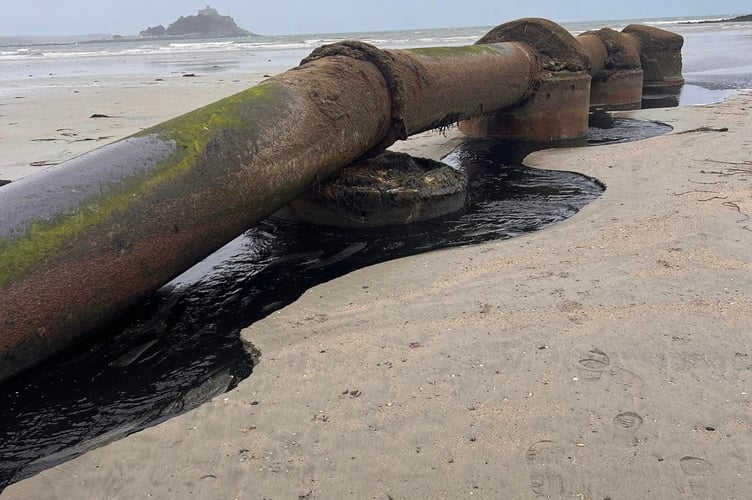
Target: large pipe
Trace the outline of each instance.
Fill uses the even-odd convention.
[[[524,96],[536,71],[534,57],[523,45],[508,43],[480,46],[387,52],[354,42],[321,50],[299,67],[255,87],[9,185],[0,188],[0,380],[5,379],[82,337],[250,227],[306,191],[315,180],[324,178],[371,150],[379,150],[407,135],[512,105]]]

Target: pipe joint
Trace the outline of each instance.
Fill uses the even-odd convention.
[[[364,42],[351,40],[321,46],[317,48],[307,57],[301,61],[300,66],[303,66],[319,59],[336,56],[347,57],[372,63],[381,73],[387,84],[390,95],[391,105],[391,124],[388,132],[382,141],[372,151],[377,153],[385,149],[398,140],[405,140],[408,136],[405,123],[406,105],[406,85],[399,69],[397,61],[391,53]]]

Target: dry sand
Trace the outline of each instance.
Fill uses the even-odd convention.
[[[608,185],[605,195],[565,222],[516,239],[423,254],[362,269],[309,290],[298,301],[242,331],[243,338],[261,351],[261,362],[240,386],[195,410],[8,487],[1,499],[66,499],[199,498],[203,499],[408,498],[752,498],[752,97],[750,92],[724,103],[701,107],[636,112],[637,116],[666,121],[678,128],[673,134],[631,144],[537,152],[525,161],[532,166],[579,171]],[[436,133],[406,142],[399,149],[437,154],[453,141]],[[118,110],[97,106],[85,111],[119,114]],[[102,125],[102,135],[121,134]],[[51,126],[38,137],[55,133]]]

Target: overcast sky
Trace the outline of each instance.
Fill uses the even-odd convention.
[[[652,0],[617,1],[609,0],[525,0],[518,2],[498,0],[325,0],[210,0],[209,4],[223,14],[233,16],[240,27],[259,34],[291,34],[445,27],[481,26],[494,25],[521,17],[545,17],[559,22],[589,20],[633,19],[657,17],[699,16],[752,13],[751,0]],[[99,33],[128,35],[137,33],[148,26],[162,24],[166,26],[182,15],[195,14],[208,0],[0,0],[0,36],[27,35],[61,35]]]

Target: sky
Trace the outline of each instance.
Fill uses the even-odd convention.
[[[370,31],[417,28],[435,28],[497,25],[520,17],[543,17],[559,22],[597,20],[636,19],[660,17],[703,16],[752,13],[752,5],[749,0],[651,0],[616,1],[610,0],[526,0],[519,2],[496,0],[322,0],[208,0],[209,4],[223,14],[232,16],[239,26],[252,32],[266,35]],[[147,27],[162,24],[166,26],[182,15],[194,14],[207,4],[207,0],[0,0],[0,36],[37,35],[74,35],[91,33],[133,35]]]

